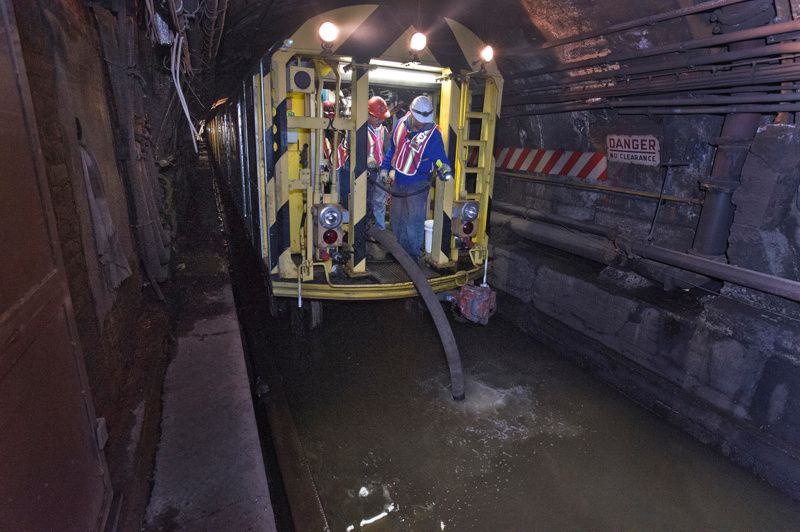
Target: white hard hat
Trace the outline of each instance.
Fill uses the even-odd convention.
[[[411,102],[410,111],[417,122],[424,123],[433,123],[434,121],[433,105],[429,97],[423,95],[417,97]]]

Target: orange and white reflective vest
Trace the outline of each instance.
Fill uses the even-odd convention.
[[[347,135],[345,135],[337,148],[337,170],[342,168],[346,163],[349,157],[349,145]]]
[[[398,123],[393,134],[393,139],[395,148],[394,155],[392,159],[392,165],[395,170],[403,174],[411,176],[416,174],[426,146],[430,139],[434,130],[439,126],[417,133],[408,139],[408,130],[407,123],[410,113],[409,113]]]
[[[383,160],[384,152],[384,138],[386,133],[386,129],[381,123],[377,128],[367,127],[368,133],[368,156],[371,155],[379,166]]]

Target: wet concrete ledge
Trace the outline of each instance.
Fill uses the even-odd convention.
[[[182,228],[176,272],[178,300],[175,355],[168,368],[163,387],[163,409],[152,491],[143,530],[241,530],[270,532],[276,529],[240,328],[233,293],[224,233],[207,158],[202,153],[193,170],[187,174],[187,204],[179,224]]]
[[[760,315],[751,308],[730,298],[715,296],[700,297],[679,292],[667,294],[637,276],[571,257],[545,247],[500,239],[496,239],[493,285],[502,291],[499,303],[500,313],[528,333],[555,346],[637,402],[665,418],[800,501],[800,330],[791,319]]]
[[[164,386],[164,411],[162,421],[162,435],[157,454],[153,490],[146,518],[147,526],[153,530],[246,530],[271,531],[275,528],[239,330],[230,283],[197,295],[199,303],[218,310],[216,314],[196,319],[178,338],[177,353],[168,369]]]

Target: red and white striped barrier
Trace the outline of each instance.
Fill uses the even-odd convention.
[[[584,152],[560,150],[550,150],[531,148],[497,148],[496,155],[496,167],[512,171],[536,173],[569,177],[576,177],[582,179],[603,181],[608,179],[606,154],[598,152]]]

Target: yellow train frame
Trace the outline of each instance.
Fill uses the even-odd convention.
[[[392,299],[416,296],[416,290],[410,281],[393,283],[369,281],[366,251],[366,129],[371,62],[337,54],[336,46],[322,48],[316,32],[323,21],[331,21],[352,34],[377,6],[365,5],[337,9],[308,20],[284,44],[262,59],[236,99],[229,98],[226,112],[218,112],[206,127],[213,154],[218,162],[227,157],[239,157],[242,187],[241,210],[270,275],[273,296],[315,299],[358,300]],[[481,275],[489,246],[488,226],[494,177],[493,139],[501,102],[503,80],[493,63],[483,65],[478,55],[483,43],[468,29],[454,20],[445,19],[470,65],[476,68],[455,73],[428,54],[418,59],[427,71],[437,71],[439,86],[438,122],[455,171],[453,181],[437,181],[432,191],[433,247],[426,259],[439,274],[429,280],[435,292],[454,289]],[[351,117],[341,117],[338,101],[333,125],[337,131],[350,131],[350,191],[346,275],[346,283],[332,277],[333,262],[314,259],[312,204],[338,202],[336,185],[324,194],[318,183],[337,179],[318,170],[324,132],[331,124],[320,115],[323,76],[335,76],[337,95],[342,82],[342,71],[350,71]],[[450,225],[454,201],[470,199],[479,203],[479,216],[467,267],[462,263]],[[301,65],[314,70],[314,91],[291,92],[288,71]],[[407,43],[413,27],[377,59],[383,65],[408,63]],[[301,146],[308,144],[311,161],[301,167]],[[475,88],[481,90],[481,105],[474,105]],[[467,191],[467,174],[475,174],[472,189]],[[230,130],[238,118],[238,131]],[[236,143],[235,155],[229,146]]]

